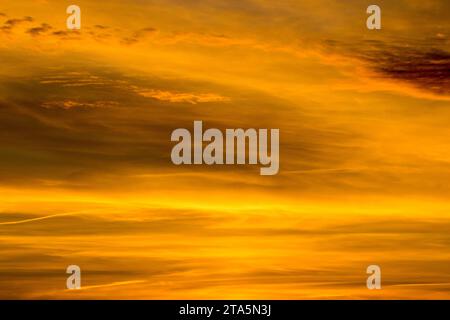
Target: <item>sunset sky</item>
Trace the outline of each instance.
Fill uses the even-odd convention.
[[[111,1],[0,0],[0,298],[10,299],[450,299],[450,1],[444,0],[361,1],[301,0],[147,0]],[[174,166],[171,161],[171,132],[177,128],[193,129],[193,120],[202,120],[205,128],[280,128],[280,172],[273,176],[260,176],[259,165]],[[373,264],[382,267],[382,290],[366,289],[366,267]],[[81,31],[66,29],[66,8],[73,3],[81,7]],[[382,30],[366,29],[367,6],[375,3],[381,7]],[[66,290],[67,265],[81,266],[82,290]]]

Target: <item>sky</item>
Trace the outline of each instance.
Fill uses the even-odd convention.
[[[69,1],[0,1],[0,299],[449,299],[450,297],[450,127],[450,89],[449,2],[444,0],[376,1],[381,9],[382,30],[366,29],[368,1],[170,0],[76,1],[81,10],[81,30],[75,31],[65,28]],[[202,120],[204,128],[278,128],[280,132],[280,172],[273,176],[259,176],[259,166],[175,166],[171,161],[171,132],[179,127],[193,130],[193,120]],[[382,290],[366,289],[366,267],[375,264],[382,268]],[[81,290],[66,290],[66,267],[80,265],[82,276]]]

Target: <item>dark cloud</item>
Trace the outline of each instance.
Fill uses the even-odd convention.
[[[414,85],[422,89],[431,91],[438,94],[446,95],[450,95],[450,53],[443,50],[430,48],[426,51],[412,50],[401,50],[396,54],[390,55],[386,53],[381,53],[374,66],[375,70],[392,79],[405,81]]]
[[[80,39],[81,33],[80,31],[76,30],[64,31],[66,30],[60,30],[52,32],[52,35],[68,40],[73,39]]]
[[[171,144],[169,140],[170,134],[175,128],[191,125],[193,120],[199,118],[200,113],[213,120],[212,112],[224,113],[221,118],[233,113],[231,110],[214,111],[211,106],[221,102],[204,100],[202,107],[186,108],[191,103],[183,100],[175,103],[166,97],[172,94],[176,96],[184,92],[191,97],[200,96],[204,93],[218,93],[225,96],[232,95],[230,89],[215,87],[209,84],[191,82],[184,80],[166,80],[155,77],[132,77],[98,68],[85,66],[78,69],[69,69],[63,72],[38,74],[32,79],[10,79],[0,84],[8,92],[1,101],[0,122],[6,125],[8,134],[0,135],[0,140],[11,146],[4,149],[5,156],[0,160],[6,167],[17,167],[6,175],[1,176],[3,181],[11,179],[16,181],[14,171],[21,176],[25,166],[31,169],[29,179],[62,179],[63,184],[75,186],[89,180],[99,173],[127,167],[143,167],[167,170],[171,168],[170,154]],[[29,138],[43,146],[37,150],[26,143]],[[150,91],[165,93],[164,99],[146,94]],[[25,91],[34,93],[28,98],[16,93]],[[11,157],[21,158],[19,162],[11,162]],[[54,161],[59,162],[56,170]],[[40,160],[36,161],[32,160],[37,156]],[[18,143],[14,148],[12,141]],[[67,157],[67,161],[58,161]],[[208,125],[215,125],[212,121]]]
[[[66,36],[70,33],[68,31],[58,30],[60,31],[56,31],[52,33],[53,35],[60,36]]]
[[[134,34],[128,37],[124,37],[121,42],[126,45],[129,45],[134,44],[157,32],[157,29],[150,27],[146,27],[148,28],[143,28],[133,33]]]
[[[428,91],[440,95],[450,95],[450,53],[445,48],[447,40],[443,34],[438,34],[435,38],[421,41],[410,41],[393,39],[392,43],[378,40],[366,40],[357,46],[347,44],[334,40],[325,41],[325,47],[328,52],[337,52],[341,54],[356,58],[367,64],[369,68],[377,73],[383,78],[397,80],[414,86],[424,91]]]
[[[42,23],[41,26],[37,27],[34,27],[27,30],[27,33],[31,34],[33,36],[37,36],[41,34],[41,33],[45,33],[53,28],[53,27],[46,23]]]
[[[41,24],[24,30],[24,32],[33,36],[47,35],[56,37],[62,40],[79,40],[85,37],[89,37],[98,41],[102,41],[110,38],[114,35],[109,31],[111,27],[103,25],[86,26],[81,30],[55,30],[51,32],[53,28],[49,23],[43,22]],[[7,20],[0,26],[0,30],[6,33],[10,33],[15,27],[23,23],[36,21],[31,17],[27,16],[23,18],[12,18]],[[133,35],[127,40],[122,42],[131,44],[145,38],[145,36],[155,31],[153,28],[143,28],[133,33]],[[122,39],[119,35],[118,40]],[[118,28],[116,31],[121,32]]]
[[[28,16],[27,16],[23,18],[19,18],[9,19],[6,21],[4,23],[2,27],[0,27],[0,30],[2,30],[6,32],[10,31],[16,26],[22,23],[27,22],[31,22],[35,20],[32,17]]]
[[[31,22],[35,20],[30,16],[25,16],[24,18],[20,18],[10,19],[5,22],[5,25],[9,25],[14,26],[23,22]]]
[[[255,189],[271,190],[275,193],[287,193],[300,190],[304,193],[320,190],[325,193],[354,192],[390,192],[436,190],[440,182],[423,178],[430,174],[446,175],[448,165],[431,162],[418,171],[410,172],[406,179],[400,172],[394,180],[382,173],[391,171],[391,164],[371,160],[363,144],[365,138],[348,128],[340,128],[324,120],[319,116],[305,113],[303,108],[313,109],[318,107],[309,101],[297,102],[301,107],[294,108],[287,102],[259,92],[241,90],[237,95],[235,88],[215,85],[211,83],[172,78],[168,79],[146,75],[129,75],[101,66],[100,62],[67,57],[64,61],[65,66],[55,71],[41,70],[29,78],[6,77],[0,84],[5,93],[0,104],[0,123],[4,129],[0,137],[3,144],[0,161],[2,181],[6,184],[34,184],[50,187],[55,186],[73,189],[121,188],[125,171],[171,173],[174,169],[170,159],[171,144],[168,137],[175,128],[191,128],[193,120],[203,119],[205,127],[226,128],[250,127],[263,128],[279,128],[285,133],[281,141],[280,156],[284,159],[282,171],[269,184],[258,177],[247,178],[258,170],[244,166],[233,168],[235,174],[227,179],[219,174],[231,173],[228,167],[178,167],[180,185],[186,184],[201,189],[205,184],[214,183],[217,187],[234,188],[238,179],[240,190]],[[204,93],[211,93],[230,98],[229,102],[212,101],[193,105],[184,99],[175,103],[166,97],[174,93],[176,98],[180,92],[194,96]],[[135,188],[150,188],[148,180],[132,177]],[[155,177],[154,181],[167,188],[169,179]],[[154,93],[165,93],[163,100]],[[21,92],[33,92],[30,96],[24,96]],[[363,159],[355,165],[354,158]]]
[[[62,30],[58,30],[53,32],[52,31],[51,35],[55,36],[62,40],[80,40],[82,36],[82,32],[81,32],[78,30],[68,30],[70,31]]]
[[[373,69],[384,77],[405,82],[413,85],[423,90],[432,92],[437,94],[450,95],[450,52],[432,45],[426,47],[410,45],[393,45],[389,46],[385,45],[377,46],[377,42],[368,45],[368,48],[356,56],[368,62]]]
[[[12,19],[6,20],[5,25],[7,25],[13,27],[23,22],[32,22],[34,20],[33,17],[28,16],[21,19]]]

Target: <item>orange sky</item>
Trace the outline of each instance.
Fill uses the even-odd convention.
[[[382,11],[382,31],[368,31],[365,26],[367,2],[361,1],[166,0],[146,1],[78,1],[83,16],[80,32],[66,30],[66,1],[0,1],[0,298],[63,298],[204,299],[403,298],[450,298],[450,211],[449,196],[450,162],[449,1],[377,1]],[[177,128],[192,128],[193,120],[202,120],[206,128],[280,128],[280,173],[274,176],[259,176],[259,166],[174,166],[170,159],[170,133]],[[82,291],[65,291],[65,268],[73,263],[82,267]],[[381,265],[383,290],[370,291],[365,287],[367,265]]]

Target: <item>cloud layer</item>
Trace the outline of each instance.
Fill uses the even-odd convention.
[[[65,6],[56,0],[37,3],[24,0],[3,5],[0,16],[0,216],[0,291],[3,298],[343,298],[449,298],[449,206],[450,151],[448,126],[450,93],[449,84],[448,1],[382,1],[383,30],[374,33],[365,29],[365,3],[356,0],[343,2],[325,0],[296,2],[252,1],[113,1],[107,6],[80,0],[83,19],[81,31],[65,30]],[[280,128],[280,174],[261,178],[255,166],[175,166],[170,162],[171,132],[178,128],[192,129],[193,120],[202,120],[206,128]],[[77,263],[83,270],[83,290],[76,293],[64,290],[66,266]],[[382,265],[384,292],[367,292],[365,268],[370,264]]]

